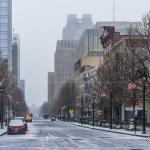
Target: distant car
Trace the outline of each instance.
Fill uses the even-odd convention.
[[[27,122],[32,122],[32,117],[33,117],[32,113],[26,113],[24,117],[24,120]]]
[[[21,119],[12,119],[8,125],[7,130],[7,134],[20,134],[18,133],[22,134],[26,134],[27,129],[27,125],[25,124],[24,123]]]
[[[57,118],[53,117],[52,116],[51,121],[56,121],[56,119]]]

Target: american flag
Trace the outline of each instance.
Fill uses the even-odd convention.
[[[102,93],[99,95],[103,97],[107,96],[106,93]]]
[[[137,88],[136,84],[132,83],[129,83],[128,85],[128,89],[131,90],[135,89],[136,88]]]

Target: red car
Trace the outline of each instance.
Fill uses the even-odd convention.
[[[18,133],[22,134],[26,134],[27,128],[23,121],[20,119],[14,119],[12,120],[11,120],[7,128],[7,134],[20,134]]]

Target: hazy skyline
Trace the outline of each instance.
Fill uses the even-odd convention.
[[[21,78],[26,80],[26,100],[29,105],[34,104],[39,105],[47,100],[47,75],[49,71],[53,71],[54,65],[54,54],[56,46],[56,41],[62,38],[62,30],[66,22],[66,18],[68,14],[77,14],[79,18],[83,14],[92,14],[94,23],[98,21],[113,21],[113,0],[59,0],[51,1],[53,0],[13,0],[13,25],[15,32],[20,34],[21,48]],[[141,17],[149,10],[150,2],[149,0],[120,0],[116,0],[116,17],[115,17],[117,21],[140,21]]]

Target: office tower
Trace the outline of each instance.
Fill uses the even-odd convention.
[[[72,80],[73,78],[74,66],[76,54],[75,55],[76,50],[77,42],[76,40],[61,40],[57,41],[57,46],[55,54],[55,60],[54,64],[55,76],[55,92],[54,97],[56,98],[59,91],[63,84],[67,82],[66,81]]]
[[[63,31],[63,35],[62,39],[65,40],[78,40],[84,30],[88,28],[92,28],[93,27],[92,16],[89,14],[85,14],[81,17],[83,18],[77,18],[77,16],[75,15],[68,15],[67,20],[66,26],[64,27]]]
[[[0,0],[0,53],[1,57],[7,60],[9,65],[9,68],[11,71],[12,67],[12,56],[11,52],[12,48],[12,1],[10,0]]]
[[[19,34],[13,34],[12,43],[12,76],[15,81],[19,87],[20,75],[20,39]]]
[[[54,87],[55,81],[54,83],[55,77],[54,73],[55,74],[54,72],[49,72],[48,75],[48,100],[49,104],[52,104],[54,101]]]
[[[22,91],[25,97],[25,80],[21,80],[20,79],[19,86]]]

